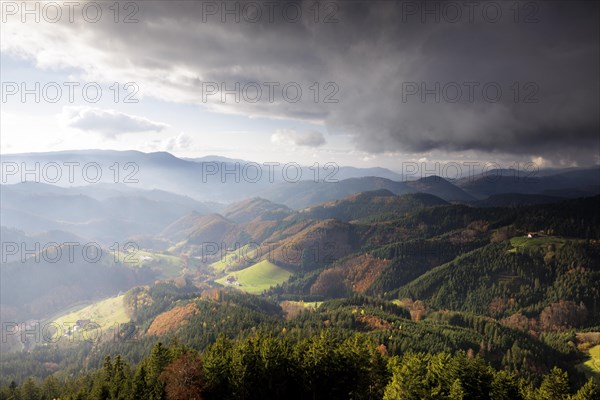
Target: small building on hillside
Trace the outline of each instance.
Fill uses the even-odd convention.
[[[238,282],[236,277],[232,275],[231,275],[226,278],[227,285],[228,284],[234,286],[240,286],[242,285]]]

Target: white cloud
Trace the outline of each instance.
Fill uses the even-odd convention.
[[[537,157],[533,157],[531,158],[531,162],[538,168],[547,168],[551,166],[551,162],[548,160],[544,159],[544,157],[539,156]]]
[[[141,132],[159,132],[166,128],[166,124],[153,121],[143,117],[127,114],[111,109],[104,109],[88,107],[70,107],[64,107],[59,118],[65,126],[71,127],[90,132],[97,132],[107,138],[115,138],[119,135],[126,133]]]
[[[309,130],[299,133],[293,129],[278,129],[271,137],[271,142],[280,144],[310,147],[317,147],[326,143],[324,136],[321,132],[314,130]]]
[[[167,151],[171,152],[184,150],[182,151],[190,150],[193,143],[193,138],[189,135],[183,132],[175,136],[171,136],[164,139],[157,139],[147,142],[144,147],[145,147],[152,151]]]
[[[184,133],[180,133],[179,135],[171,137],[166,140],[165,147],[166,151],[172,151],[178,149],[188,149],[192,143],[192,137]]]

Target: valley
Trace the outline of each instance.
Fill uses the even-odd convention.
[[[206,363],[224,342],[234,352],[246,339],[258,346],[314,346],[321,339],[343,352],[352,340],[364,339],[362,351],[374,351],[389,362],[416,354],[458,356],[475,353],[495,371],[509,371],[516,378],[536,384],[550,376],[557,365],[579,386],[598,380],[596,335],[600,332],[600,230],[599,196],[572,198],[503,194],[483,198],[441,178],[390,185],[382,178],[351,178],[348,183],[327,187],[319,203],[312,193],[303,204],[293,200],[282,205],[258,196],[218,206],[172,193],[113,187],[108,184],[98,188],[63,188],[37,184],[3,185],[2,196],[13,211],[45,214],[44,227],[32,231],[28,220],[3,219],[3,258],[2,270],[3,386],[33,378],[44,382],[102,370],[106,357],[120,357],[137,370],[152,358],[159,341],[176,354],[178,346],[201,353]],[[115,218],[135,221],[123,231],[109,224]],[[120,203],[133,209],[125,213],[103,205]],[[93,242],[98,257],[78,250]],[[36,243],[58,243],[41,247],[36,256]],[[381,377],[397,376],[393,368]],[[94,224],[92,237],[85,226]],[[64,256],[55,258],[59,248]]]

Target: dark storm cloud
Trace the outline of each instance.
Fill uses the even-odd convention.
[[[359,1],[321,2],[318,17],[314,13],[314,2],[301,2],[302,19],[286,18],[281,11],[291,2],[278,2],[271,20],[266,2],[256,2],[263,13],[258,23],[248,21],[245,2],[143,1],[139,3],[138,24],[103,23],[93,27],[74,24],[65,27],[74,33],[64,44],[65,49],[81,40],[94,49],[95,63],[82,59],[77,66],[96,73],[133,76],[153,95],[180,102],[195,103],[226,112],[317,120],[332,130],[351,133],[358,148],[373,153],[388,151],[414,152],[471,150],[547,157],[557,161],[592,163],[598,155],[599,109],[599,7],[597,2],[521,2],[515,9],[514,2],[467,2]],[[264,85],[262,97],[256,102],[211,96],[203,98],[202,88],[206,82],[224,83],[228,89],[251,82],[299,83],[303,98],[296,102],[281,99],[281,92],[270,102]],[[235,14],[225,14],[226,22],[221,23],[223,5],[239,9],[240,23],[234,22]],[[217,13],[207,13],[207,4],[217,7]],[[319,83],[318,97],[311,88],[315,82]],[[326,94],[338,102],[324,103]],[[422,98],[422,88],[439,93],[429,93]],[[462,16],[454,23],[457,8]],[[326,82],[336,83],[326,90]],[[458,88],[462,94],[455,103]]]
[[[376,152],[392,148],[418,152],[432,150],[474,150],[520,154],[538,154],[557,160],[578,159],[590,163],[598,152],[599,112],[598,5],[569,4],[569,8],[558,2],[540,3],[537,23],[513,23],[509,7],[502,7],[508,18],[494,25],[483,20],[475,23],[451,24],[396,24],[388,29],[381,27],[379,36],[370,31],[372,47],[365,51],[371,55],[358,63],[372,63],[374,73],[365,75],[357,96],[345,98],[340,111],[333,112],[328,122],[334,124],[344,124],[356,133],[356,142],[365,150]],[[467,98],[468,82],[476,83],[473,102]],[[462,101],[453,102],[456,85],[464,91]],[[440,94],[438,103],[433,93],[421,98],[423,86]],[[416,89],[420,92],[402,98],[403,89]],[[494,87],[502,89],[502,98],[496,102]],[[488,96],[481,90],[487,85],[491,89]],[[405,38],[397,45],[393,37]],[[450,90],[444,95],[444,84]],[[437,82],[441,90],[435,90]],[[403,16],[395,14],[400,21]]]

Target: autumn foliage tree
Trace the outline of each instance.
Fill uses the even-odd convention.
[[[345,278],[342,270],[338,268],[332,268],[324,271],[320,274],[311,288],[310,292],[314,295],[320,295],[326,297],[333,298],[342,297],[348,294],[348,289],[345,283]]]
[[[202,370],[202,365],[199,356],[190,352],[187,352],[167,366],[160,376],[160,379],[165,386],[165,392],[167,400],[203,400],[202,391],[204,387],[204,382]]]
[[[578,305],[571,301],[562,301],[550,304],[540,313],[540,320],[541,328],[548,331],[553,330],[558,330],[567,329],[572,326],[576,326],[584,322],[588,315],[587,309],[583,303]]]

